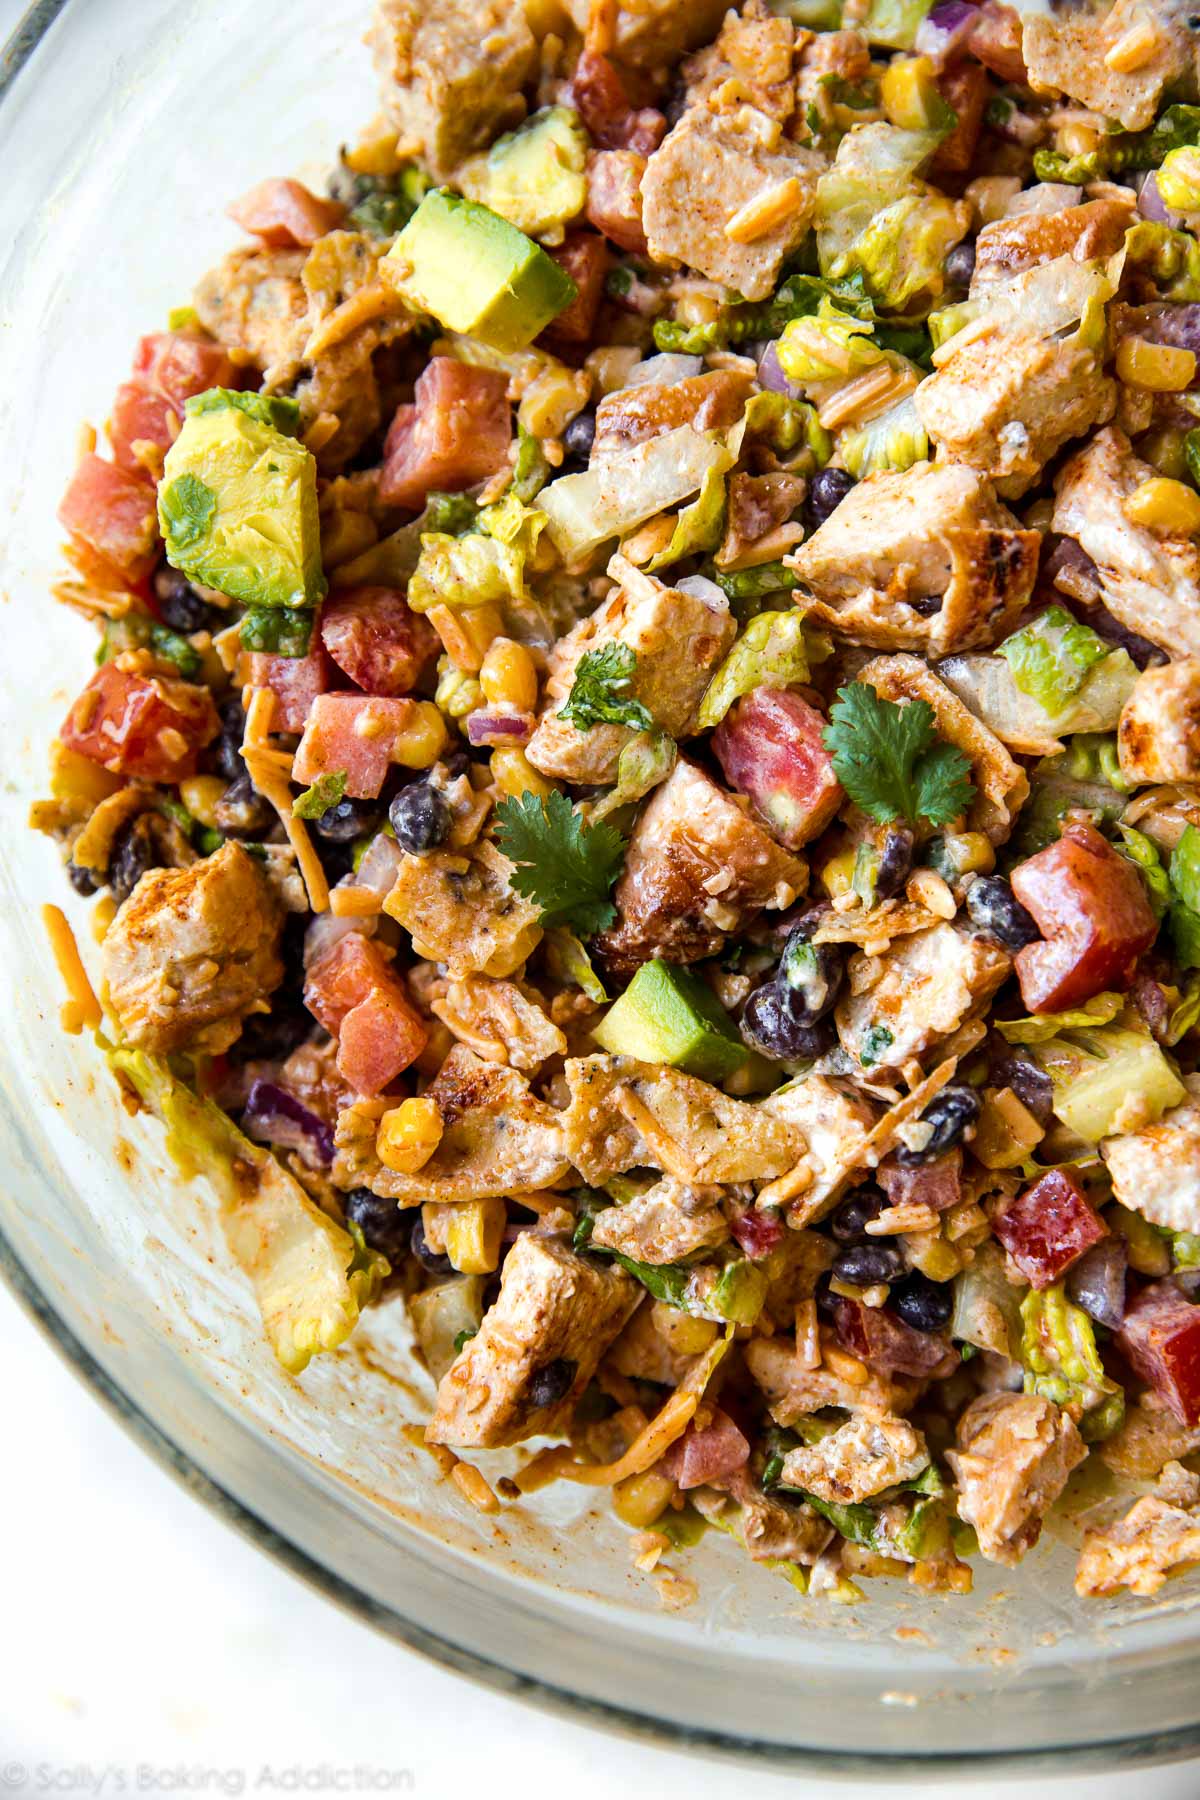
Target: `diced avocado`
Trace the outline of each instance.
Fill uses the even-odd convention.
[[[235,409],[290,436],[295,436],[298,430],[300,411],[298,403],[291,398],[250,391],[237,391],[218,387],[206,390],[185,400],[185,414],[190,416]]]
[[[326,591],[321,562],[315,460],[304,446],[240,404],[222,404],[214,410],[188,409],[180,434],[168,452],[158,490],[158,510],[168,561],[191,579],[251,606],[301,607],[314,605]],[[231,396],[234,402],[257,397]]]
[[[456,180],[465,196],[482,203],[523,232],[536,236],[561,233],[561,227],[582,213],[587,200],[586,159],[589,141],[574,110],[554,105],[539,112],[514,131],[498,138],[485,155],[473,158],[457,172]]]
[[[496,349],[509,352],[525,348],[577,295],[574,281],[540,246],[488,207],[437,188],[425,198],[379,266],[410,306],[433,315],[445,328],[473,336]]]
[[[727,1264],[706,1297],[708,1307],[726,1321],[742,1325],[753,1325],[762,1311],[769,1283],[767,1272],[749,1260],[738,1259]]]
[[[693,973],[657,959],[642,966],[593,1034],[595,1041],[607,1052],[674,1066],[707,1081],[720,1081],[742,1066],[748,1055],[729,1018],[708,986]]]

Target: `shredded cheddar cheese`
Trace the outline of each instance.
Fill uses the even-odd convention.
[[[292,759],[287,753],[270,748],[268,738],[276,697],[270,688],[253,688],[246,709],[246,722],[242,745],[242,754],[254,785],[275,809],[296,857],[312,911],[319,914],[330,910],[330,892],[324,872],[303,822],[294,816],[290,779]]]
[[[61,1008],[60,1019],[63,1030],[72,1035],[78,1035],[85,1029],[96,1030],[102,1022],[102,1009],[82,962],[73,931],[61,908],[47,902],[42,908],[42,916],[59,973],[68,991],[68,997]]]

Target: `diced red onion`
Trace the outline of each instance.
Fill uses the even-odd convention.
[[[1148,320],[1137,327],[1137,334],[1152,343],[1191,350],[1200,358],[1200,302],[1166,304]]]
[[[1159,190],[1157,172],[1149,171],[1141,182],[1137,199],[1137,210],[1141,218],[1149,222],[1162,223],[1177,229],[1182,221],[1182,215],[1169,209],[1163,200]]]
[[[264,1080],[255,1080],[248,1094],[241,1125],[248,1137],[258,1142],[296,1150],[312,1165],[327,1167],[333,1162],[334,1144],[332,1130],[292,1094],[281,1086]]]
[[[784,1227],[778,1213],[771,1211],[761,1211],[751,1206],[739,1216],[730,1220],[730,1230],[734,1239],[750,1259],[756,1260],[766,1256],[781,1244],[785,1235]]]
[[[378,923],[375,917],[368,915],[352,915],[340,916],[327,912],[314,917],[305,934],[304,949],[304,965],[306,970],[314,966],[346,936],[356,932],[367,937],[375,935]],[[345,885],[358,885],[355,877],[346,880]]]
[[[1127,1244],[1122,1236],[1113,1234],[1093,1246],[1072,1267],[1065,1278],[1068,1297],[1099,1323],[1110,1329],[1119,1327],[1124,1316],[1127,1260]]]
[[[381,900],[389,894],[394,884],[401,860],[401,852],[396,840],[380,830],[373,839],[352,879],[356,886],[369,888],[376,893]]]
[[[768,391],[783,394],[792,399],[799,399],[804,396],[801,384],[789,378],[779,364],[776,340],[770,340],[761,354],[758,365],[758,379],[761,386]]]
[[[728,599],[721,588],[707,577],[693,575],[684,577],[674,584],[677,590],[699,600],[707,606],[717,611],[727,613],[729,609]]]
[[[939,64],[946,62],[951,55],[965,47],[978,21],[978,9],[967,0],[940,0],[920,23],[915,34],[914,47],[918,54],[928,56]]]
[[[468,739],[472,746],[491,745],[523,745],[528,743],[533,733],[535,722],[532,714],[490,712],[479,710],[468,716],[467,723]]]

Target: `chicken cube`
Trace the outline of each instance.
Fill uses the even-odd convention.
[[[769,1564],[784,1561],[812,1567],[833,1536],[833,1527],[807,1504],[796,1505],[764,1493],[748,1467],[740,1467],[713,1484],[740,1507],[737,1530],[752,1560]]]
[[[1123,507],[1130,494],[1158,471],[1135,456],[1124,433],[1112,425],[1101,431],[1065,465],[1057,479],[1052,529],[1077,543],[1095,565],[1103,604],[1121,624],[1175,656],[1200,657],[1200,546],[1194,537],[1163,537],[1129,519]]]
[[[970,340],[918,386],[914,398],[920,419],[938,448],[939,462],[967,465],[990,477],[997,493],[1007,499],[1020,498],[1038,478],[1045,464],[1070,440],[1113,418],[1117,388],[1090,350],[1077,342],[1061,341],[1019,326]]]
[[[1070,1416],[1042,1396],[997,1392],[977,1397],[959,1418],[957,1433],[958,1450],[946,1453],[958,1486],[957,1516],[975,1527],[982,1555],[992,1561],[1012,1567],[1037,1543],[1045,1513],[1062,1492],[1073,1469],[1085,1460],[1088,1452]]]
[[[444,180],[471,151],[485,147],[501,132],[519,122],[526,112],[521,89],[537,74],[538,48],[519,0],[381,0],[370,38],[385,114],[407,149],[423,151],[435,180]]]
[[[1079,190],[1069,189],[1072,200],[1052,211],[1030,210],[996,219],[983,226],[978,235],[970,292],[972,298],[984,297],[989,284],[1008,279],[1068,254],[1077,262],[1109,258],[1122,247],[1134,204],[1132,193],[1127,204],[1114,195],[1082,204],[1073,204]]]
[[[919,1475],[929,1464],[929,1452],[922,1432],[896,1416],[862,1411],[816,1443],[790,1451],[784,1459],[780,1479],[784,1486],[798,1489],[834,1504],[858,1503]]]
[[[857,1386],[825,1367],[810,1371],[798,1359],[794,1339],[777,1335],[768,1338],[755,1336],[745,1345],[744,1358],[749,1374],[765,1396],[771,1416],[778,1424],[787,1427],[823,1408],[833,1406],[851,1411],[891,1415],[904,1412],[914,1406],[921,1384],[913,1378],[870,1370],[867,1381]]]
[[[1155,1225],[1174,1232],[1200,1233],[1200,1076],[1187,1077],[1188,1098],[1145,1129],[1126,1135],[1110,1137],[1101,1143],[1101,1153],[1110,1174],[1116,1199]]]
[[[1122,711],[1118,729],[1118,749],[1123,777],[1132,785],[1200,782],[1200,658],[1185,659],[1143,671]]]
[[[809,616],[853,642],[890,650],[915,650],[934,658],[1004,637],[1032,595],[1041,534],[1021,529],[980,472],[961,464],[922,462],[905,471],[877,471],[858,484],[790,560],[800,580],[799,599],[810,599]]]
[[[567,1053],[566,1035],[548,1018],[536,993],[513,982],[496,981],[482,975],[449,982],[444,997],[431,1000],[430,1009],[458,1037],[488,1061],[505,1062],[520,1070],[534,1073],[553,1056]]]
[[[614,1250],[651,1266],[676,1262],[702,1249],[716,1248],[730,1240],[729,1227],[717,1204],[723,1189],[714,1185],[698,1187],[666,1177],[630,1201],[604,1208],[596,1217],[591,1239],[592,1244]]]
[[[1075,1581],[1076,1592],[1085,1597],[1109,1595],[1123,1587],[1142,1598],[1156,1594],[1173,1571],[1200,1561],[1200,1476],[1185,1470],[1179,1462],[1167,1463],[1155,1493],[1141,1497],[1121,1520],[1106,1528],[1087,1531],[1078,1560]]]
[[[1021,48],[1030,84],[1037,94],[1062,94],[1082,107],[1116,120],[1125,131],[1139,131],[1152,123],[1164,87],[1188,73],[1186,26],[1182,19],[1176,28],[1163,10],[1145,4],[1145,0],[1118,0],[1105,12],[1082,11],[1070,15],[1030,14],[1023,16]],[[1155,31],[1155,43],[1129,68],[1116,67],[1107,59],[1128,33],[1147,25]]]
[[[620,753],[636,734],[630,725],[598,723],[581,730],[572,720],[560,717],[583,655],[617,643],[633,652],[637,662],[624,693],[643,704],[659,728],[675,739],[686,735],[712,674],[729,649],[737,629],[729,608],[669,587],[618,557],[609,566],[619,584],[599,608],[562,638],[551,655],[544,710],[526,751],[529,759],[544,775],[581,783],[601,785],[615,780]]]
[[[725,429],[737,423],[749,398],[751,378],[744,370],[714,370],[667,383],[648,381],[621,388],[604,397],[596,408],[596,430],[590,457],[592,467],[606,456],[664,434],[686,423],[699,431]]]
[[[412,936],[415,953],[425,960],[444,963],[455,980],[478,974],[505,979],[521,967],[542,938],[537,907],[510,887],[513,865],[489,841],[481,841],[460,852],[405,853],[383,909]]]
[[[499,1296],[440,1383],[435,1410],[426,1429],[427,1442],[485,1449],[513,1445],[533,1436],[561,1434],[598,1363],[642,1296],[642,1288],[619,1268],[585,1260],[552,1239],[525,1232],[518,1237],[504,1261]],[[552,1375],[543,1385],[555,1398],[541,1401],[538,1375]]]
[[[1151,1394],[1146,1397],[1153,1403],[1148,1405],[1143,1401],[1128,1406],[1123,1421],[1117,1431],[1097,1445],[1096,1452],[1106,1466],[1119,1476],[1137,1481],[1156,1478],[1169,1461],[1192,1455],[1200,1449],[1200,1427],[1183,1426],[1165,1407],[1153,1404],[1157,1397]]]
[[[1011,970],[1011,955],[991,939],[969,935],[948,922],[895,942],[880,958],[856,952],[848,962],[849,992],[834,1011],[841,1046],[867,1072],[901,1069],[911,1059],[919,1059],[968,1020],[979,1016]]]
[[[616,924],[596,940],[596,948],[614,970],[628,972],[656,956],[685,964],[714,954],[729,934],[742,928],[765,909],[782,910],[807,889],[807,864],[781,848],[741,804],[696,767],[682,759],[643,811],[628,846],[624,870],[614,894],[619,916]]]
[[[633,68],[657,70],[676,61],[683,53],[709,40],[719,28],[728,0],[693,0],[692,4],[681,6],[677,0],[641,0],[637,5],[622,5],[616,9],[616,31],[613,51],[618,61]],[[584,31],[588,24],[591,7],[588,0],[565,0],[566,10],[577,30]]]
[[[279,950],[284,913],[255,860],[234,842],[226,842],[215,854],[184,869],[154,869],[143,875],[113,921],[103,942],[103,965],[110,999],[126,1042],[153,1053],[165,1054],[181,1050],[218,1056],[239,1037],[246,1014],[259,1009],[284,976]]]
[[[289,386],[300,369],[309,335],[309,298],[301,277],[308,253],[303,250],[240,248],[226,257],[202,278],[193,293],[193,303],[201,324],[225,347],[243,351],[263,376],[266,387]]]
[[[643,221],[651,257],[669,266],[683,263],[748,300],[763,300],[773,291],[785,258],[801,244],[811,222],[823,158],[784,139],[769,151],[748,131],[739,131],[701,106],[689,109],[649,160],[642,183]],[[729,234],[728,225],[753,202],[767,203],[774,194],[781,196],[779,218]]]
[[[786,1120],[800,1132],[806,1144],[804,1154],[814,1167],[814,1179],[788,1211],[788,1223],[795,1230],[825,1218],[841,1197],[852,1173],[860,1166],[859,1159],[868,1135],[876,1122],[877,1112],[871,1101],[852,1086],[815,1073],[786,1083],[761,1103],[764,1111]]]
[[[749,3],[742,14],[729,10],[714,41],[688,59],[683,68],[686,108],[709,103],[715,111],[726,107],[733,110],[748,100],[757,110],[785,125],[796,106],[796,83],[793,71],[793,58],[797,43],[797,32],[789,19],[768,13],[765,6]],[[810,35],[801,33],[802,43]]]

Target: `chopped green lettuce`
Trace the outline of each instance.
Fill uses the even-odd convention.
[[[1144,881],[1150,901],[1157,916],[1162,918],[1171,905],[1171,888],[1168,874],[1162,864],[1157,847],[1148,836],[1119,820],[1118,825],[1124,843],[1115,848],[1136,866]]]
[[[456,1359],[463,1344],[477,1332],[482,1321],[485,1277],[478,1275],[466,1275],[438,1283],[408,1298],[407,1305],[417,1342],[434,1381],[439,1382]]]
[[[1069,1030],[1037,1044],[1036,1057],[1052,1081],[1054,1112],[1079,1138],[1090,1144],[1131,1129],[1139,1130],[1185,1099],[1186,1091],[1170,1061],[1147,1031],[1116,1021],[1106,1026]]]
[[[1175,149],[1168,153],[1158,170],[1157,181],[1159,195],[1168,208],[1181,212],[1189,212],[1200,209],[1200,147],[1191,145]]]
[[[834,165],[818,181],[816,215],[817,247],[822,275],[836,279],[858,275],[872,299],[889,310],[898,310],[917,297],[936,300],[944,286],[943,263],[949,250],[964,236],[969,224],[968,208],[926,188],[916,175],[945,135],[939,130],[910,131],[878,122],[856,127],[841,140]]]
[[[462,606],[480,605],[520,597],[524,586],[524,555],[515,547],[477,532],[458,538],[439,532],[422,535],[420,557],[408,586],[407,601],[414,612],[424,613],[439,605]]]
[[[173,1074],[164,1060],[120,1046],[108,1052],[111,1065],[167,1127],[167,1149],[185,1179],[207,1175],[218,1195],[224,1232],[232,1254],[253,1285],[269,1343],[283,1367],[292,1375],[301,1372],[314,1354],[335,1349],[349,1337],[362,1311],[375,1297],[389,1269],[387,1261],[323,1213],[298,1182],[269,1151],[247,1139],[213,1101],[200,1099]]]
[[[1015,1360],[1021,1339],[1022,1327],[1017,1289],[1007,1280],[1004,1255],[995,1239],[989,1239],[976,1248],[975,1259],[954,1280],[954,1308],[950,1324],[950,1336],[959,1342]]]
[[[433,533],[459,535],[473,527],[479,510],[476,501],[468,494],[445,494],[434,492],[427,496],[425,508],[418,517],[395,531],[336,571],[335,586],[378,585],[404,587],[416,568],[420,555],[423,535]]]
[[[761,438],[777,456],[787,460],[789,468],[804,467],[798,452],[806,454],[818,468],[828,462],[832,449],[832,438],[820,424],[815,408],[807,402],[778,393],[763,391],[753,395],[747,403],[742,420],[728,435],[730,450],[740,455],[746,438]]]
[[[604,819],[622,807],[638,802],[667,778],[674,768],[678,753],[675,741],[663,732],[642,733],[625,745],[618,756],[617,779],[615,785],[592,806],[590,816],[593,821]]]
[[[870,0],[866,13],[859,26],[871,44],[895,50],[912,50],[917,29],[931,9],[934,0]]]
[[[999,645],[998,652],[1008,663],[1018,690],[1036,701],[1051,717],[1061,714],[1071,698],[1082,688],[1094,666],[1110,654],[1110,646],[1091,629],[1075,620],[1064,608],[1054,605]]]
[[[1185,969],[1200,967],[1200,831],[1188,824],[1171,854],[1168,873],[1172,903],[1169,916],[1171,936],[1177,962]]]
[[[724,532],[726,512],[726,474],[735,461],[734,455],[726,449],[724,459],[715,462],[705,471],[698,496],[678,513],[671,538],[666,546],[654,556],[646,566],[651,574],[685,557],[713,551],[719,545]]]
[[[863,271],[869,290],[880,305],[889,310],[902,310],[920,297],[927,305],[943,293],[945,260],[950,250],[964,238],[970,220],[963,203],[935,193],[903,196],[876,214],[851,246],[849,257]]]
[[[1080,1008],[1056,1013],[1035,1014],[1014,1019],[995,1021],[995,1028],[1009,1044],[1026,1045],[1043,1043],[1067,1030],[1088,1029],[1109,1024],[1119,1015],[1125,1003],[1124,996],[1118,993],[1102,993],[1085,1002]]]
[[[587,949],[576,935],[565,926],[550,928],[544,935],[543,947],[553,978],[564,986],[571,985],[579,988],[590,999],[598,1004],[604,1005],[609,997],[592,963]]]
[[[1061,1284],[1038,1291],[1032,1289],[1020,1306],[1024,1328],[1019,1356],[1025,1368],[1024,1388],[1027,1393],[1041,1395],[1071,1413],[1086,1441],[1093,1442],[1110,1436],[1123,1422],[1125,1401],[1123,1389],[1106,1374],[1097,1349],[1092,1321],[1088,1314],[1068,1300]]]
[[[1019,687],[1009,661],[1000,655],[962,655],[949,658],[938,669],[943,680],[1004,743],[1021,753],[1055,754],[1063,748],[1060,739],[1079,733],[1106,733],[1115,731],[1122,710],[1138,679],[1138,669],[1124,649],[1112,650],[1090,668],[1079,688],[1056,713]]]
[[[864,425],[847,430],[841,436],[838,446],[841,462],[857,482],[880,470],[903,471],[928,458],[930,449],[928,436],[910,395]]]
[[[784,611],[763,613],[749,622],[710,681],[697,714],[696,729],[704,732],[717,726],[738,698],[760,686],[783,688],[809,682],[812,662],[828,651],[827,641],[805,632],[803,613],[797,607]]]
[[[871,322],[840,311],[827,297],[822,299],[817,312],[794,320],[787,325],[778,343],[777,355],[781,368],[790,379],[805,383],[841,379],[885,360],[885,354],[871,337]]]
[[[624,535],[657,513],[682,502],[698,492],[712,467],[728,468],[728,450],[715,433],[701,433],[686,425],[611,455],[584,472],[560,477],[543,489],[539,497],[556,550],[568,565],[584,562],[607,541]]]

